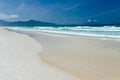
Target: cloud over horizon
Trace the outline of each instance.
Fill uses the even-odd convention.
[[[0,19],[4,20],[8,20],[15,19],[19,17],[19,15],[13,14],[10,15],[6,14],[0,13]]]

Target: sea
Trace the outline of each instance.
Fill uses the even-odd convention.
[[[117,26],[76,26],[72,27],[68,26],[52,26],[48,27],[50,26],[46,27],[39,26],[35,27],[24,27],[26,26],[22,27],[17,27],[18,26],[14,27],[8,27],[9,29],[16,30],[32,31],[40,32],[38,31],[42,32],[51,33],[65,35],[80,36],[84,36],[95,37],[102,38],[106,39],[104,38],[109,39],[120,39],[120,28],[119,26],[115,27]]]

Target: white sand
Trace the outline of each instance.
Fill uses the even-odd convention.
[[[43,63],[38,55],[39,52],[40,54],[41,48],[41,47],[39,43],[38,43],[34,40],[26,35],[19,34],[14,32],[10,32],[6,30],[2,29],[0,29],[0,80],[77,80],[76,78],[71,75],[69,75],[65,72],[59,70],[44,63]]]

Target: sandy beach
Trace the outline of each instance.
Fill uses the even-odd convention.
[[[0,80],[78,80],[78,79],[71,75],[63,71],[49,65],[43,62],[39,56],[39,52],[40,53],[42,49],[41,48],[41,44],[36,41],[28,36],[29,35],[20,34],[15,32],[11,32],[0,28]]]
[[[28,34],[42,45],[42,52],[39,53],[39,57],[41,58],[43,62],[48,63],[48,64],[58,68],[59,69],[64,71],[77,77],[81,80],[120,80],[120,42],[118,41],[101,39],[97,38],[83,37],[64,36],[38,32],[26,32],[26,34]]]
[[[7,71],[6,74],[0,73],[1,74],[8,77],[3,77],[5,78],[9,77],[10,79],[9,80],[29,80],[34,80],[32,79],[38,80],[42,79],[43,80],[89,80],[120,80],[120,43],[119,41],[111,40],[107,40],[103,39],[86,37],[68,36],[59,35],[30,31],[22,31],[18,30],[17,32],[20,33],[24,33],[21,35],[22,34],[17,34],[14,32],[10,32],[5,30],[5,34],[6,34],[7,42],[13,47],[9,47],[11,48],[13,52],[8,51],[1,49],[4,51],[6,51],[4,55],[6,54],[8,58],[5,58],[10,61],[6,63],[10,64],[5,66],[5,71],[3,72]],[[21,39],[18,35],[22,36]],[[15,63],[11,63],[11,59],[13,62]],[[7,80],[9,79],[1,79],[3,80]],[[3,68],[0,68],[2,70],[4,70]],[[5,36],[2,38],[1,39],[5,38]],[[13,34],[15,35],[17,36],[13,36]],[[17,40],[19,41],[15,42]],[[8,33],[7,35],[6,32]],[[27,35],[22,35],[25,34]],[[14,42],[13,41],[15,38]],[[12,72],[7,72],[10,71]]]
[[[120,0],[0,0],[0,80],[120,80]]]

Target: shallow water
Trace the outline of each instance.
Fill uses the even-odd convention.
[[[84,36],[96,37],[109,38],[116,39],[120,39],[120,27],[110,26],[105,26],[99,27],[95,26],[97,27],[87,26],[79,26],[71,27],[67,26],[63,27],[55,27],[57,26],[50,27],[46,27],[38,26],[40,27],[36,26],[38,27],[10,27],[8,28],[13,29],[18,30],[16,29],[20,30],[35,31],[39,31],[52,33],[61,34],[69,35]]]

